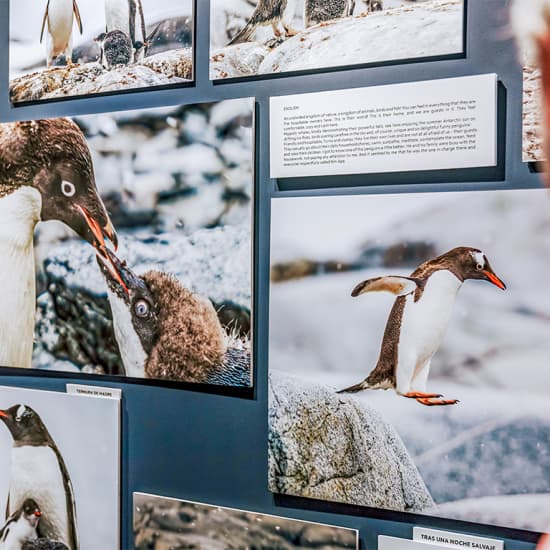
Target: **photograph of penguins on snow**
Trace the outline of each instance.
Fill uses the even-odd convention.
[[[120,403],[117,399],[98,398],[54,392],[0,387],[0,503],[4,517],[0,518],[0,549],[5,550],[90,550],[119,548],[119,447]]]
[[[259,550],[307,550],[311,549],[358,550],[358,534],[356,530],[290,519],[269,515],[139,493],[134,493],[134,550],[169,549],[220,550],[250,549]]]
[[[0,321],[0,366],[28,368],[249,388],[252,384],[251,333],[254,99],[240,99],[212,103],[57,119],[0,124],[0,277],[3,293]]]
[[[214,80],[299,71],[310,71],[330,68],[459,54],[463,53],[464,0],[211,0],[210,56],[210,78]]]
[[[405,194],[273,199],[272,204],[270,315],[269,480],[271,492],[540,532],[550,525],[550,341],[550,204],[546,190],[532,190]]]
[[[16,104],[149,88],[186,85],[193,81],[193,0],[10,0],[10,96],[12,103]]]

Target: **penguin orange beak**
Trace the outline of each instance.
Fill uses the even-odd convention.
[[[41,511],[40,510],[36,510],[34,513],[35,517],[41,517],[42,515]]]
[[[5,410],[0,410],[0,417],[5,418],[9,418],[9,414],[4,411]]]
[[[506,290],[506,286],[504,282],[492,271],[488,270],[484,270],[483,273],[488,281],[490,282],[502,290]]]
[[[93,244],[94,246],[102,256],[107,256],[105,252],[106,248],[105,238],[109,239],[109,240],[117,251],[118,245],[118,238],[115,230],[110,220],[108,220],[106,225],[103,227],[96,221],[86,208],[77,204],[77,208],[85,220],[95,240]]]

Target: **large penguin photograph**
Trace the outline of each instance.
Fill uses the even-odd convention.
[[[96,550],[100,548],[116,550],[119,546],[119,485],[120,403],[119,399],[103,398],[57,392],[0,387],[0,506],[2,513],[0,520],[0,548],[7,550]]]
[[[421,193],[367,194],[350,196],[284,197],[272,199],[269,375],[269,484],[271,492],[541,533],[550,523],[550,302],[550,209],[547,189]]]
[[[141,493],[134,493],[134,550],[149,550],[153,548],[207,550],[228,550],[243,549],[266,550],[311,550],[315,549],[348,550],[358,550],[358,531],[350,529],[218,506]]]
[[[309,72],[338,67],[348,67],[421,60],[463,55],[465,48],[465,0],[210,0],[210,79],[217,80],[241,78],[305,71]]]
[[[154,88],[163,88],[189,85],[194,79],[193,64],[194,0],[10,0],[9,61],[10,96],[12,104],[21,104]]]
[[[0,124],[0,281],[4,290],[0,318],[0,366],[196,384],[208,389],[239,388],[235,393],[247,394],[252,386],[252,276],[254,185],[254,99],[240,99],[221,102],[75,117]]]

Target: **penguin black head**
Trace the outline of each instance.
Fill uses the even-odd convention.
[[[150,271],[140,276],[136,275],[108,249],[108,261],[98,255],[98,261],[109,288],[111,306],[117,338],[126,370],[133,370],[127,366],[133,364],[143,371],[142,376],[191,382],[205,382],[223,363],[227,346],[225,332],[211,303],[187,290],[175,277],[156,271]],[[137,345],[135,335],[139,338]]]
[[[29,406],[22,404],[17,404],[5,410],[0,410],[0,419],[6,426],[10,432],[16,445],[31,445],[35,446],[50,445],[52,441],[50,434],[38,414]]]
[[[502,290],[506,290],[506,285],[496,274],[492,268],[485,254],[479,249],[468,247],[457,247],[439,257],[435,260],[444,264],[448,263],[451,270],[463,281],[470,279],[487,281],[496,286]]]
[[[30,186],[40,192],[41,204],[40,220],[53,220],[62,221],[99,250],[104,250],[106,237],[117,247],[117,239],[116,234],[96,187],[91,155],[84,135],[76,123],[66,118],[0,124],[0,198],[16,191],[22,187]]]
[[[37,503],[33,499],[29,498],[23,502],[21,510],[22,514],[31,526],[31,527],[36,528],[39,522],[42,515],[41,511]]]

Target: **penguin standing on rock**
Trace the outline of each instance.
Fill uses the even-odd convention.
[[[355,7],[355,0],[306,0],[304,8],[304,19],[305,27],[307,28],[323,22],[329,21],[353,15]]]
[[[105,239],[109,238],[116,248],[116,234],[96,188],[92,160],[84,135],[77,125],[68,119],[55,119],[0,124],[0,259],[0,287],[2,291],[0,315],[0,366],[31,368],[36,306],[36,282],[33,244],[34,230],[39,221],[56,220],[63,222],[100,251],[105,249]]]
[[[37,540],[37,528],[41,515],[41,511],[34,499],[28,498],[23,502],[22,506],[11,515],[0,532],[0,548],[3,550],[21,550],[24,543]]]
[[[228,45],[232,45],[242,43],[248,41],[258,26],[264,26],[271,25],[276,38],[284,39],[284,38],[296,35],[297,31],[292,28],[292,23],[296,10],[297,0],[259,0],[257,5],[248,21],[243,29],[232,38]]]
[[[493,271],[485,254],[480,250],[468,247],[458,247],[436,258],[421,264],[409,277],[387,276],[366,280],[356,286],[352,292],[353,298],[369,292],[387,291],[397,296],[387,322],[377,365],[365,380],[337,393],[353,393],[368,389],[392,389],[402,396],[414,399],[425,406],[452,405],[458,403],[456,399],[444,400],[440,394],[427,392],[426,387],[432,358],[438,349],[445,333],[457,294],[465,281],[469,279],[488,281],[502,290],[507,288]]]
[[[98,261],[108,287],[108,294],[113,316],[114,328],[127,376],[153,378],[198,383],[240,386],[250,386],[250,362],[248,352],[234,349],[227,349],[227,337],[211,302],[185,289],[176,278],[154,270],[138,277],[109,250],[107,260],[102,256],[98,256]]]
[[[102,33],[94,40],[99,44],[100,50],[100,55],[99,62],[108,70],[118,66],[128,65],[132,63],[134,58],[134,47],[128,35],[118,29],[107,33]]]
[[[65,544],[71,550],[79,550],[74,495],[69,474],[62,455],[37,412],[28,406],[20,404],[5,410],[0,410],[0,419],[6,426],[12,435],[13,441],[10,470],[10,482],[7,511],[10,515],[23,506],[27,499],[32,498],[40,508],[41,517],[37,530],[40,537]]]
[[[43,41],[45,29],[47,32],[47,39],[46,43],[47,57],[47,67],[50,68],[54,60],[63,54],[67,65],[72,65],[72,35],[74,22],[76,22],[81,35],[83,31],[81,17],[76,0],[48,0],[45,9],[41,30],[40,43]]]

